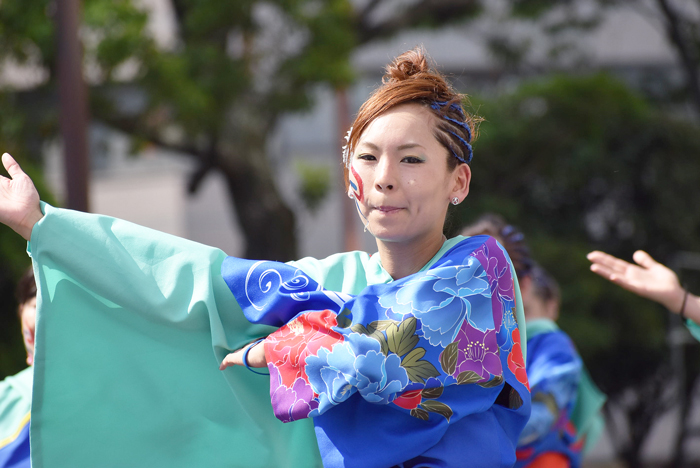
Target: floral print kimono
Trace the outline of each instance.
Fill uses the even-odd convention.
[[[305,259],[287,265],[227,258],[223,251],[111,218],[42,206],[45,215],[34,227],[29,245],[37,286],[37,322],[31,424],[31,455],[33,468],[81,466],[127,466],[289,468],[321,466],[333,467],[448,466],[511,466],[515,461],[515,444],[529,414],[530,402],[517,319],[522,316],[518,287],[509,260],[500,246],[491,238],[450,239],[421,272],[395,282],[380,265],[378,256],[356,252],[336,255],[323,260]],[[261,377],[241,368],[217,369],[225,355],[262,336],[271,336],[265,349],[272,377]]]
[[[282,327],[265,340],[265,353],[270,373],[270,394],[275,415],[284,423],[313,417],[324,467],[456,466],[489,467],[514,465],[516,441],[530,413],[530,397],[516,313],[518,289],[513,268],[503,248],[490,236],[450,239],[424,270],[394,282],[381,266],[378,257],[356,252],[335,255],[324,260],[306,259],[288,265],[227,258],[222,265],[223,276],[247,318],[252,322]]]
[[[567,334],[559,329],[555,322],[543,318],[527,321],[528,339],[527,371],[532,393],[532,406],[531,417],[522,432],[518,447],[516,468],[525,468],[531,466],[563,466],[576,468],[581,465],[582,456],[595,445],[604,428],[604,419],[601,411],[607,397],[599,390],[590,377],[573,343]]]

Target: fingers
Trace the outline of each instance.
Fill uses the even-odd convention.
[[[612,272],[622,274],[631,264],[616,257],[600,251],[593,251],[586,256],[594,265],[591,265],[592,268],[595,265],[599,265]]]
[[[244,349],[238,350],[234,352],[229,354],[225,357],[220,365],[220,370],[223,370],[234,365],[243,366],[243,362],[242,358],[245,348]]]
[[[259,341],[251,344],[245,347],[235,351],[229,354],[225,357],[220,365],[220,370],[223,370],[234,365],[245,366],[247,361],[248,366],[253,368],[266,367],[267,363],[265,358],[263,342]]]
[[[24,173],[19,165],[9,153],[4,153],[2,156],[2,162],[4,166],[8,173],[13,179],[19,176],[24,174]]]
[[[643,267],[648,269],[660,264],[654,260],[647,252],[641,250],[637,250],[633,255],[633,260],[639,265]]]
[[[613,281],[617,278],[614,272],[609,268],[600,264],[594,263],[589,267],[591,271],[608,280]]]

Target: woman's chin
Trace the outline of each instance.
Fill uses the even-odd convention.
[[[401,230],[381,228],[379,229],[373,230],[371,225],[368,230],[370,230],[375,238],[379,241],[387,243],[395,243],[406,242],[410,237],[405,230]]]

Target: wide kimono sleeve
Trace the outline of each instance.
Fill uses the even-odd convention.
[[[111,218],[63,210],[44,205],[45,216],[32,230],[30,248],[38,289],[38,309],[31,433],[32,467],[220,467],[321,466],[312,425],[284,426],[272,417],[269,399],[265,396],[267,383],[253,374],[219,371],[218,364],[225,354],[274,329],[248,323],[219,274],[225,254],[219,250]]]
[[[450,426],[471,415],[489,411],[494,404],[501,405],[516,416],[501,429],[514,444],[529,412],[530,397],[520,343],[520,336],[514,313],[516,305],[512,267],[503,249],[490,237],[478,236],[459,243],[427,270],[388,284],[369,285],[358,296],[325,290],[302,271],[292,266],[268,262],[253,262],[230,258],[223,263],[223,275],[249,321],[282,327],[267,338],[264,345],[270,376],[270,392],[275,416],[286,422],[311,417],[316,418],[317,434],[323,455],[325,442],[334,446],[339,462],[323,460],[330,466],[391,466],[400,461],[387,453],[386,459],[378,458],[374,449],[372,463],[365,459],[354,464],[347,460],[363,458],[336,447],[340,440],[344,446],[368,447],[377,445],[376,434],[398,423],[406,433],[400,450],[404,460],[419,456],[438,444]],[[486,425],[495,422],[496,415]]]

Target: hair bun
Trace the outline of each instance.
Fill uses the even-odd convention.
[[[383,79],[383,83],[402,81],[419,74],[428,72],[430,68],[427,57],[427,54],[423,47],[416,47],[395,58],[386,68],[386,73]]]

